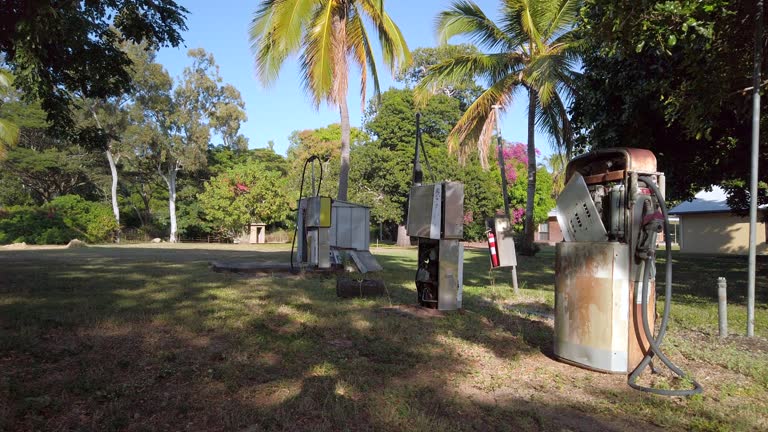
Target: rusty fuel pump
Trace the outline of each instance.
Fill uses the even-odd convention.
[[[454,310],[462,308],[463,272],[463,246],[460,241],[463,237],[463,218],[464,184],[459,182],[435,182],[431,184],[422,184],[423,174],[420,161],[419,148],[424,152],[425,162],[429,165],[422,142],[419,122],[420,114],[416,115],[416,141],[413,174],[413,185],[410,191],[407,220],[407,235],[418,238],[418,263],[415,281],[417,289],[418,302],[421,306],[441,310]]]
[[[689,395],[702,392],[702,387],[691,379],[694,388],[690,390],[673,390],[649,388],[637,384],[636,380],[653,359],[658,358],[679,376],[690,378],[667,358],[660,349],[669,317],[671,293],[671,249],[666,205],[664,199],[665,177],[657,169],[655,154],[647,150],[624,148],[598,150],[575,158],[568,165],[566,171],[567,184],[557,201],[557,219],[565,240],[556,246],[556,261],[554,354],[563,361],[598,371],[629,374],[629,385],[639,390],[665,395]],[[665,307],[658,334],[654,337],[655,313],[655,256],[657,235],[662,232],[667,246]]]

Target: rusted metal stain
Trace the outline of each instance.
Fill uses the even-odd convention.
[[[629,163],[627,169],[633,171],[652,173],[657,171],[657,161],[654,153],[647,149],[625,148],[625,150],[629,156]]]
[[[650,346],[643,330],[642,317],[642,305],[636,302],[634,296],[634,290],[630,290],[630,302],[633,306],[630,311],[631,315],[630,319],[629,336],[629,346],[628,371],[634,370],[651,347]],[[650,329],[655,332],[655,281],[650,281],[649,292],[648,313],[648,320]]]
[[[647,173],[655,173],[657,169],[657,163],[655,155],[650,151],[645,149],[629,148],[608,148],[604,149],[599,149],[575,158],[569,163],[566,169],[566,183],[575,172],[579,172],[586,177],[604,175],[615,172],[631,171]],[[612,173],[612,177],[616,175]]]
[[[555,299],[555,354],[564,359],[590,368],[612,372],[627,372],[627,332],[630,306],[628,276],[626,269],[628,262],[628,248],[625,244],[605,242],[565,242],[557,245]]]

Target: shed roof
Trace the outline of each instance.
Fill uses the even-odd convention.
[[[713,186],[711,191],[702,190],[695,195],[693,200],[683,202],[670,210],[669,214],[704,213],[717,213],[730,212],[731,209],[726,200],[727,196],[725,190],[718,186]],[[765,209],[767,206],[761,206],[760,209]]]

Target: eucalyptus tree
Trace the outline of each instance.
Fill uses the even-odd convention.
[[[488,52],[458,55],[429,68],[418,88],[423,92],[443,87],[448,83],[460,83],[473,78],[484,80],[487,88],[468,108],[451,132],[448,142],[452,147],[458,145],[461,151],[469,151],[475,145],[483,161],[487,166],[488,148],[497,119],[492,106],[499,104],[503,112],[512,105],[518,93],[524,90],[527,94],[528,118],[528,181],[525,223],[525,246],[521,252],[525,253],[531,250],[534,236],[534,206],[537,168],[534,135],[537,127],[550,135],[553,145],[570,153],[573,133],[566,107],[573,90],[574,69],[580,43],[574,32],[581,5],[581,0],[503,0],[500,10],[500,19],[498,24],[489,18],[476,3],[468,0],[459,0],[452,3],[451,7],[437,15],[436,30],[441,44],[456,36],[466,37]]]
[[[250,37],[255,57],[258,77],[265,86],[276,80],[282,65],[288,56],[300,52],[301,72],[305,89],[317,109],[322,101],[339,108],[342,132],[338,200],[346,200],[350,165],[350,125],[347,101],[349,66],[350,61],[361,68],[361,110],[365,105],[368,75],[372,77],[375,95],[379,95],[379,84],[371,37],[363,21],[369,20],[380,42],[384,62],[394,74],[400,66],[410,62],[410,53],[400,30],[384,9],[384,0],[261,0],[250,29]]]
[[[146,77],[147,69],[152,67],[155,57],[155,51],[145,43],[138,44],[125,42],[118,47],[129,59],[132,65],[128,68],[133,88],[132,91],[123,93],[116,96],[108,96],[97,98],[87,98],[84,92],[80,92],[77,101],[79,116],[77,124],[79,131],[80,138],[90,142],[90,146],[95,147],[104,152],[110,171],[111,181],[110,188],[111,208],[118,227],[115,238],[116,242],[120,242],[120,210],[118,200],[118,164],[124,156],[130,156],[129,149],[123,141],[128,124],[129,112],[129,107],[141,87],[134,85]]]
[[[242,110],[244,106],[239,93],[230,86],[221,84],[218,68],[212,55],[201,49],[193,49],[187,52],[193,63],[185,68],[176,86],[163,68],[155,63],[149,65],[142,75],[136,77],[137,94],[132,116],[133,125],[127,133],[127,138],[134,147],[133,153],[152,161],[158,174],[163,180],[168,188],[170,231],[169,242],[176,242],[178,238],[177,211],[176,205],[178,173],[182,170],[198,170],[207,164],[206,154],[211,140],[211,131],[217,132],[231,143],[244,143],[246,138],[239,136],[239,120],[246,118]]]

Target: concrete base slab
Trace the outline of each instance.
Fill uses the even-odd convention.
[[[292,273],[291,267],[289,263],[275,262],[226,262],[214,261],[210,263],[212,271],[219,272],[246,273],[255,274]],[[298,273],[299,269],[297,267],[293,273]]]
[[[216,272],[226,272],[246,274],[260,274],[264,275],[273,274],[303,274],[307,275],[312,274],[335,274],[339,270],[332,268],[325,269],[311,268],[302,269],[296,265],[292,270],[289,263],[281,262],[232,262],[212,261],[210,264],[212,270]]]

